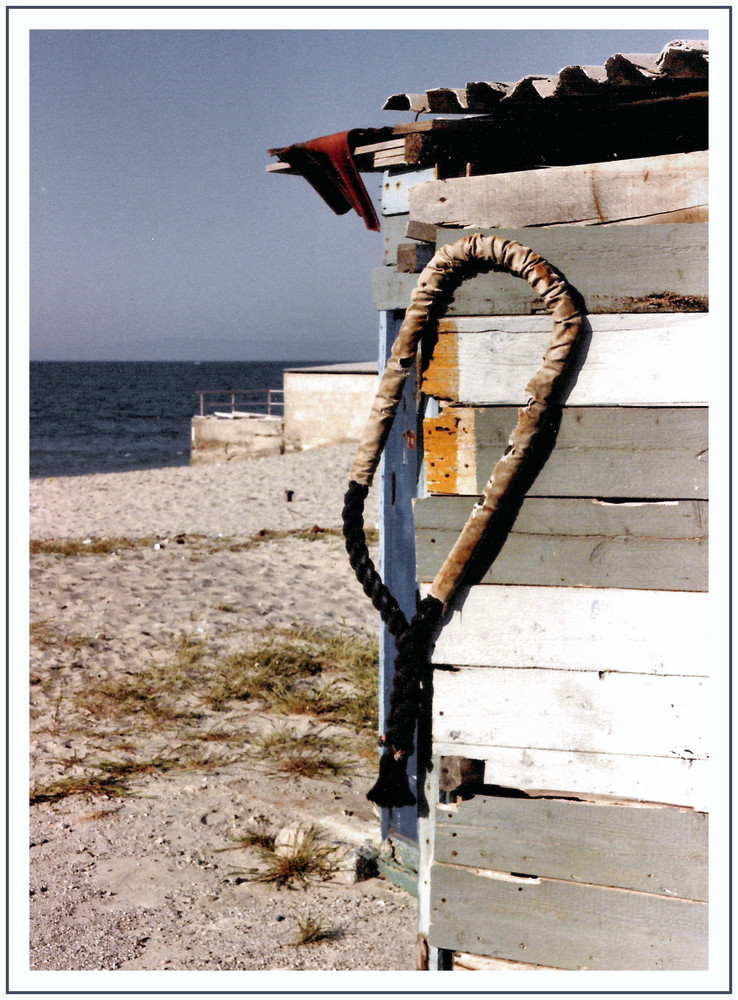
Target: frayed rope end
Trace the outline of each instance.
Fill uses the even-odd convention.
[[[416,799],[409,786],[407,771],[407,759],[405,755],[396,756],[389,747],[382,754],[379,765],[379,775],[376,783],[366,796],[368,800],[383,808],[397,808],[416,804]]]

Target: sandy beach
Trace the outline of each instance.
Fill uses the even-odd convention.
[[[375,737],[367,723],[367,677],[375,672],[377,618],[348,564],[340,532],[341,507],[354,447],[345,445],[236,463],[32,481],[30,485],[31,607],[31,970],[414,970],[416,900],[372,872],[372,859],[380,849],[378,820],[364,795],[375,779]],[[303,868],[286,866],[302,849],[307,858]]]

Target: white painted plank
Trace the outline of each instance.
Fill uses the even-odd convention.
[[[568,223],[599,224],[644,217],[708,204],[708,151],[700,151],[593,164],[583,164],[430,182],[414,188],[408,196],[409,213],[413,220],[438,225],[501,227],[545,226]]]
[[[410,187],[430,181],[435,180],[435,167],[414,171],[403,170],[402,174],[385,171],[382,178],[381,201],[381,214],[386,216],[408,213],[408,195]]]
[[[706,314],[684,314],[674,322],[659,314],[641,315],[637,318],[651,323],[633,323],[631,317],[618,316],[619,323],[600,323],[601,318],[613,321],[614,317],[591,316],[588,321],[592,333],[580,368],[576,364],[561,393],[569,405],[691,405],[707,403],[709,389],[708,354],[709,322]],[[474,405],[525,403],[524,387],[538,367],[550,334],[550,317],[529,317],[526,329],[519,316],[513,322],[505,318],[488,320],[486,327],[475,332],[458,330],[455,334],[440,334],[456,337],[456,401]],[[432,361],[427,374],[428,383],[432,384],[436,371]],[[440,357],[446,359],[450,352],[442,351]]]
[[[432,653],[432,663],[460,666],[498,666],[662,674],[708,676],[708,594],[671,591],[604,590],[595,588],[482,585],[472,587],[453,602]],[[420,590],[425,597],[428,588],[424,585]]]
[[[598,674],[586,671],[468,667],[456,671],[440,670],[434,671],[433,730],[436,740],[449,744],[504,746],[533,750],[556,749],[569,752],[706,759],[708,722],[707,679],[694,677],[615,673]]]
[[[605,796],[689,807],[706,813],[709,809],[708,786],[709,762],[702,760],[631,755],[582,753],[551,749],[538,750],[516,747],[493,747],[434,740],[433,754],[450,756],[457,755],[484,761],[486,783],[519,789],[530,793],[539,792],[580,796]]]

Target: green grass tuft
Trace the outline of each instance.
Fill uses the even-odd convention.
[[[51,648],[64,648],[78,651],[82,648],[90,645],[93,641],[92,637],[75,633],[63,633],[58,631],[50,620],[44,619],[30,623],[29,630],[30,643],[42,649]]]
[[[281,773],[306,777],[337,777],[351,772],[355,767],[355,762],[348,757],[349,741],[344,735],[326,734],[325,730],[309,729],[302,733],[283,725],[262,736],[254,738],[254,752],[263,759],[271,769]]]
[[[341,931],[332,927],[320,918],[314,917],[308,913],[297,917],[297,934],[293,943],[296,947],[315,944],[324,941],[336,940],[342,936]]]
[[[85,555],[102,555],[114,553],[118,551],[149,547],[153,546],[159,539],[153,538],[132,538],[120,536],[116,537],[83,539],[79,538],[70,538],[30,539],[29,547],[30,555],[55,555],[67,557]]]
[[[322,842],[320,833],[315,825],[300,829],[294,846],[291,850],[278,853],[279,848],[273,849],[262,847],[256,847],[256,852],[264,867],[256,873],[249,876],[249,880],[277,886],[285,886],[297,884],[306,887],[310,882],[330,880],[338,870],[337,853],[338,849]]]
[[[124,797],[130,794],[126,782],[112,776],[93,775],[89,775],[64,777],[45,784],[32,787],[29,798],[31,805],[42,803],[56,802],[73,795],[83,795],[108,798],[117,797]]]

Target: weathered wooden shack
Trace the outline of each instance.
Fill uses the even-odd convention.
[[[562,398],[557,441],[504,532],[490,540],[473,578],[450,604],[432,652],[426,706],[410,771],[417,778],[418,806],[382,812],[382,833],[393,851],[384,868],[396,880],[417,880],[421,968],[700,970],[707,968],[708,423],[707,324],[707,45],[678,41],[656,55],[615,55],[603,66],[570,66],[553,77],[530,76],[514,84],[484,82],[389,97],[386,109],[444,116],[351,135],[347,146],[355,170],[383,171],[383,260],[373,276],[380,331],[380,363],[387,357],[419,273],[438,248],[473,230],[520,242],[552,263],[584,297],[587,335]],[[547,341],[551,320],[527,283],[495,273],[472,277],[459,287],[410,379],[383,456],[379,487],[382,576],[409,618],[430,584],[503,450]],[[393,638],[383,631],[381,685],[385,713],[395,652]],[[278,151],[280,169],[314,175],[290,149]]]

